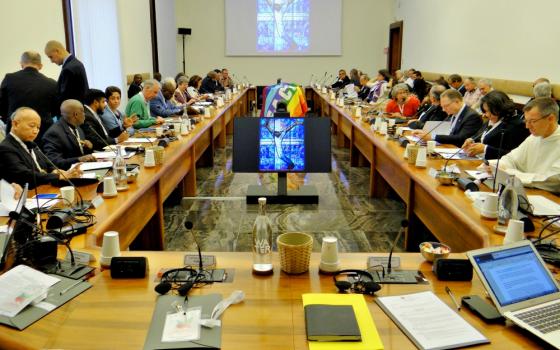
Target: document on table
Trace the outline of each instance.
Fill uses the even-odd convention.
[[[375,300],[384,311],[411,340],[419,349],[447,349],[463,347],[478,344],[489,343],[490,341],[476,329],[468,323],[455,311],[447,305],[432,292],[428,291],[406,295],[379,297]]]
[[[93,155],[96,159],[113,159],[117,156],[115,152],[107,151],[104,152],[94,152]],[[135,154],[135,152],[126,152],[123,156],[124,159],[128,159],[134,156]]]
[[[84,171],[88,171],[102,169],[110,168],[114,165],[112,161],[101,161],[99,162],[91,162],[77,163],[72,165],[71,169],[75,167],[77,165],[75,164],[80,164],[80,170]]]
[[[15,210],[19,201],[14,198],[15,194],[15,189],[11,184],[6,181],[2,179],[0,182],[0,216],[8,216],[9,212]]]
[[[537,195],[527,195],[528,199],[533,208],[532,214],[536,216],[555,216],[560,215],[560,205],[550,200],[543,196]]]
[[[151,138],[146,137],[142,138],[130,138],[123,142],[126,143],[153,143],[157,141],[157,138],[153,137]]]

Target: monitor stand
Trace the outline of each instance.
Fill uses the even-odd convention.
[[[262,186],[254,185],[249,185],[247,192],[246,201],[247,204],[258,204],[258,198],[263,197],[267,198],[267,204],[318,204],[319,200],[317,189],[311,185],[305,185],[300,187],[299,190],[293,191],[287,191],[287,173],[278,173],[278,188],[277,193],[268,190]]]

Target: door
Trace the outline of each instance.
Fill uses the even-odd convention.
[[[389,31],[389,38],[388,57],[387,68],[392,75],[397,70],[401,68],[402,41],[403,29],[403,21],[399,21],[391,24]]]

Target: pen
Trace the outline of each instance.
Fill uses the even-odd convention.
[[[81,280],[79,280],[74,283],[61,291],[60,290],[60,295],[62,295],[69,291],[71,289],[83,282],[85,282],[85,279]]]
[[[446,285],[445,290],[450,297],[452,301],[456,307],[457,311],[460,311],[460,305],[458,304],[456,299],[454,295],[448,286],[447,287]]]

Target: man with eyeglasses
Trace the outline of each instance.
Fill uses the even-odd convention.
[[[531,135],[515,149],[500,159],[499,167],[509,173],[518,177],[525,186],[538,188],[560,194],[560,129],[558,125],[559,108],[555,100],[551,98],[539,97],[529,102],[524,108],[526,128],[530,131]],[[492,161],[490,165],[495,165],[496,161]]]

